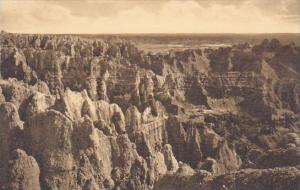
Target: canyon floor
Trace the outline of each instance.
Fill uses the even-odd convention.
[[[262,36],[267,39],[250,37],[231,41],[225,40],[213,41],[211,35],[207,41],[200,41],[186,37],[109,37],[78,35],[57,35],[13,34],[2,31],[0,35],[0,190],[178,190],[300,190],[300,49],[299,42],[288,42],[286,35],[277,39]]]

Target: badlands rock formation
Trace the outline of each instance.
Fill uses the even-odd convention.
[[[0,189],[39,190],[100,190],[104,189],[121,190],[213,189],[261,190],[266,189],[287,190],[300,188],[300,48],[292,44],[282,44],[276,39],[252,46],[246,45],[236,45],[231,47],[214,49],[190,49],[159,54],[146,53],[127,42],[116,42],[62,35],[27,35],[11,34],[2,32],[0,38]]]

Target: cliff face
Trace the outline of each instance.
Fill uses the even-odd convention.
[[[298,189],[300,184],[299,185],[300,178],[299,167],[287,167],[283,168],[261,169],[262,170],[254,169],[243,169],[239,171],[217,176],[212,176],[204,171],[198,172],[194,174],[192,173],[187,173],[180,171],[173,175],[167,175],[162,178],[156,185],[154,189],[161,190],[169,190],[173,189],[177,190],[184,189],[207,190],[222,190],[226,189],[238,190],[242,189],[247,190],[266,190],[270,189],[279,190],[285,189],[289,190]]]
[[[271,188],[268,176],[275,175],[280,189],[288,186],[287,178],[294,184],[299,177],[299,151],[300,141],[299,128],[300,98],[299,47],[278,44],[276,40],[266,41],[253,47],[245,46],[234,46],[230,48],[185,50],[159,54],[144,53],[128,42],[117,43],[99,40],[92,40],[71,36],[21,35],[2,33],[0,47],[0,132],[0,189],[172,189],[176,188],[174,179],[180,179],[184,183],[191,183],[190,189],[252,189]],[[252,182],[257,180],[266,185],[252,187]],[[246,184],[237,184],[237,179],[246,180]],[[280,169],[271,169],[275,167],[283,167]]]

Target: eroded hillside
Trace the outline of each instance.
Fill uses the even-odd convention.
[[[1,74],[0,87],[0,184],[2,189],[46,189],[61,189],[96,190],[105,189],[120,190],[124,189],[137,190],[160,189],[239,189],[279,189],[290,190],[300,188],[300,53],[300,47],[290,44],[283,45],[276,39],[266,40],[257,45],[242,44],[216,49],[190,49],[159,54],[146,53],[129,43],[62,35],[23,35],[4,33],[0,34],[0,70]]]

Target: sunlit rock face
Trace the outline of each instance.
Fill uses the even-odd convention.
[[[7,175],[8,177],[7,183],[5,188],[10,189],[15,189],[20,190],[27,189],[40,190],[40,184],[39,180],[40,170],[38,164],[35,159],[31,156],[28,156],[24,151],[20,149],[17,149],[12,152],[11,156],[11,160],[9,162]]]
[[[285,45],[276,40],[265,40],[259,45],[239,44],[229,47],[173,50],[160,53],[146,53],[128,42],[85,38],[76,36],[30,35],[20,35],[1,33],[0,46],[0,189],[47,189],[110,190],[194,189],[295,189],[299,186],[300,106],[300,77],[299,68],[300,48],[293,44]]]

